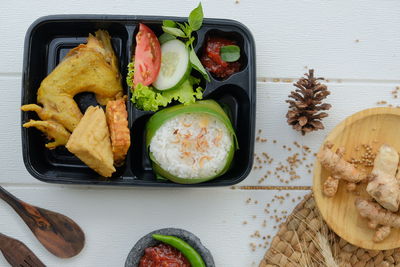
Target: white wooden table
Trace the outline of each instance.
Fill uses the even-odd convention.
[[[3,0],[0,4],[0,122],[2,126],[0,133],[0,184],[12,193],[30,203],[66,214],[78,222],[86,232],[87,242],[81,254],[71,259],[62,260],[48,253],[34,237],[13,210],[4,203],[0,203],[0,231],[23,241],[49,266],[122,266],[130,249],[141,236],[155,229],[166,227],[180,227],[195,233],[212,252],[217,266],[241,267],[258,265],[272,236],[276,233],[278,222],[270,217],[277,215],[278,219],[289,213],[302,196],[308,193],[312,180],[308,165],[315,160],[311,152],[304,162],[296,171],[300,178],[290,181],[289,177],[280,173],[274,174],[275,165],[283,162],[297,150],[293,142],[308,146],[315,152],[328,132],[339,122],[347,116],[362,109],[376,106],[377,101],[384,100],[395,105],[400,105],[400,101],[392,98],[391,91],[400,84],[400,15],[400,1],[351,1],[343,0],[331,1],[309,0],[277,1],[255,0],[203,0],[205,17],[231,18],[240,21],[249,27],[255,37],[257,49],[257,129],[263,130],[259,138],[267,138],[266,142],[256,142],[256,152],[261,158],[264,151],[274,158],[272,165],[255,163],[256,169],[236,188],[180,189],[162,189],[68,186],[45,184],[30,176],[23,165],[20,135],[20,110],[21,75],[24,37],[28,26],[38,17],[51,14],[90,13],[116,14],[167,15],[185,16],[197,5],[197,1],[171,0],[167,1],[155,0],[140,1],[134,0],[107,1],[101,0],[39,1]],[[328,86],[332,93],[327,100],[333,106],[325,120],[326,129],[303,137],[286,125],[285,116],[287,110],[286,97],[293,88],[292,83],[306,72],[308,68],[315,68],[316,74],[328,79]],[[260,180],[268,170],[273,173],[264,180]],[[0,257],[0,266],[8,266],[4,258]],[[292,186],[289,191],[279,186]],[[245,186],[256,186],[251,190]]]

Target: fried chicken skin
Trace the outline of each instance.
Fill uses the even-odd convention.
[[[23,127],[29,128],[31,127],[35,127],[41,131],[47,134],[48,138],[55,140],[52,142],[48,142],[45,146],[50,149],[53,149],[58,146],[62,145],[66,145],[69,139],[71,134],[60,124],[56,122],[52,121],[40,121],[30,120],[30,121],[24,124],[23,123]]]
[[[118,68],[118,61],[113,50],[108,32],[99,29],[94,36],[90,34],[88,38],[87,44],[81,44],[70,51],[59,65],[43,80],[37,93],[37,102],[39,105],[33,104],[25,105],[20,108],[24,111],[32,111],[36,112],[42,121],[49,121],[56,122],[70,132],[74,130],[83,116],[78,106],[73,97],[77,94],[83,92],[93,92],[96,96],[97,101],[102,105],[106,105],[109,100],[113,100],[119,98],[123,95],[123,89],[121,83],[121,77]],[[50,137],[52,137],[47,128],[39,127],[40,124],[31,123],[31,125],[46,133]],[[54,145],[61,145],[61,142],[54,142]]]

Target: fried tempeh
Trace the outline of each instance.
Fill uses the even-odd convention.
[[[106,118],[110,133],[111,141],[114,163],[117,166],[122,165],[127,153],[130,146],[130,132],[128,126],[128,116],[125,103],[125,100],[121,98],[117,100],[108,102],[106,108]]]

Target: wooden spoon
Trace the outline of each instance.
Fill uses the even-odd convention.
[[[0,233],[0,249],[3,254],[5,258],[12,266],[29,267],[46,267],[29,248],[25,244],[20,241]]]
[[[72,220],[64,215],[51,211],[30,205],[22,201],[10,194],[10,193],[0,186],[0,198],[6,201],[20,216],[28,226],[36,237],[49,252],[61,258],[69,258],[78,254],[83,248],[85,241],[85,237],[83,232],[79,226]]]

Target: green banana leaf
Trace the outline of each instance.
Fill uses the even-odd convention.
[[[226,126],[229,132],[232,143],[232,146],[228,153],[226,164],[220,173],[209,177],[195,178],[184,178],[175,176],[161,168],[160,165],[153,156],[151,152],[149,152],[150,159],[152,160],[153,170],[156,174],[177,183],[188,184],[201,183],[215,178],[222,175],[230,168],[234,155],[235,150],[239,148],[235,132],[229,118],[219,104],[213,100],[203,100],[187,105],[178,105],[166,108],[154,114],[149,120],[146,125],[146,147],[148,151],[152,139],[157,131],[165,122],[174,117],[182,114],[191,113],[204,113],[217,118]]]

